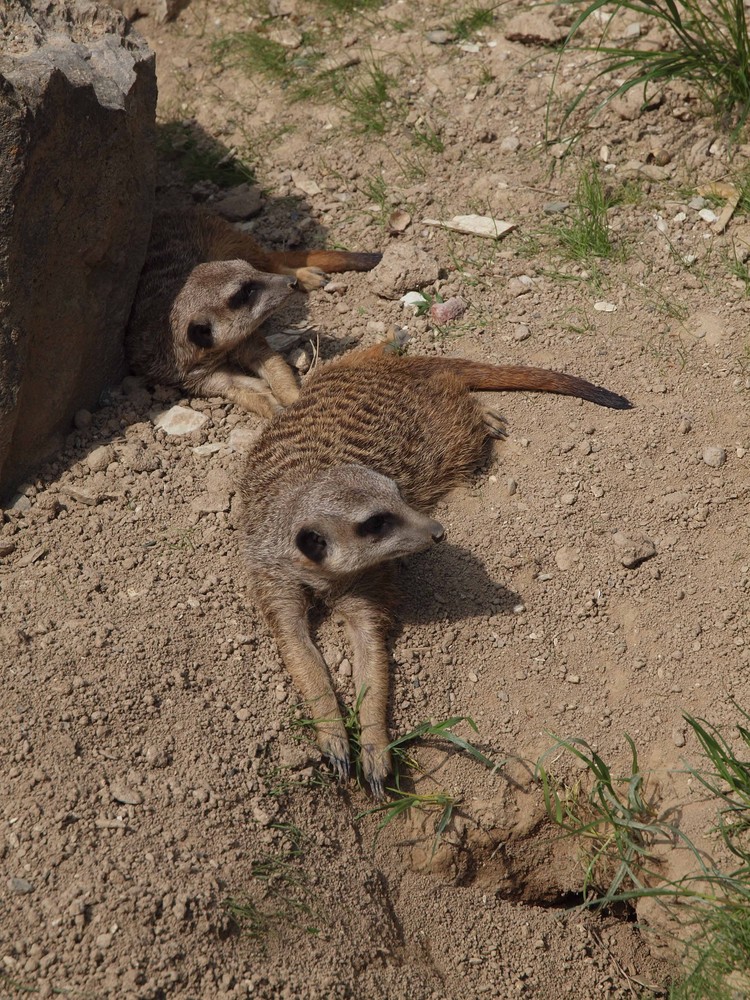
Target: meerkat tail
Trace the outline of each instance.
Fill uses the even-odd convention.
[[[431,364],[459,378],[471,391],[510,391],[519,390],[551,392],[581,398],[599,405],[616,409],[632,409],[632,403],[626,398],[578,377],[550,370],[524,366],[497,366],[463,359],[437,358],[429,360]]]
[[[327,272],[368,271],[374,268],[382,258],[382,253],[370,253],[335,251],[319,250],[305,250],[303,251],[286,251],[267,254],[271,270],[275,271],[277,267],[296,269],[307,267],[315,267]]]

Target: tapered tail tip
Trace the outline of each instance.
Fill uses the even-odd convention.
[[[353,269],[360,271],[369,271],[376,267],[382,259],[383,253],[354,253],[350,255],[355,259]]]
[[[597,388],[596,393],[591,396],[591,401],[603,406],[620,410],[627,410],[633,408],[633,403],[625,397],[602,388]]]

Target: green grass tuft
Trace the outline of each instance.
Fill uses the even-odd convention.
[[[396,99],[392,97],[391,89],[395,81],[378,63],[373,62],[364,66],[357,79],[341,84],[334,83],[334,99],[347,113],[354,129],[364,135],[384,135],[392,124]]]
[[[649,845],[665,833],[664,825],[657,821],[653,804],[646,795],[647,778],[641,771],[635,746],[627,733],[625,737],[631,752],[631,772],[623,778],[617,778],[599,754],[583,739],[553,737],[556,742],[537,762],[535,774],[541,785],[547,811],[551,819],[567,834],[581,839],[584,870],[583,894],[586,899],[604,907],[632,890],[647,890],[643,877],[650,857]],[[557,781],[545,765],[545,759],[563,748],[583,763],[593,779],[590,791],[584,795],[580,787],[566,788]]]
[[[727,127],[742,128],[750,111],[750,43],[743,0],[622,0],[612,3],[607,0],[595,0],[576,16],[559,59],[574,48],[597,53],[593,75],[564,110],[561,128],[586,101],[590,93],[600,84],[606,94],[588,114],[592,118],[614,98],[636,88],[646,95],[649,88],[675,79],[686,80],[708,101]],[[627,47],[609,43],[611,25],[623,22],[615,15],[625,11],[645,17],[667,31],[670,41],[664,49]],[[598,43],[594,46],[575,44],[580,29],[604,8],[615,16],[606,23]],[[565,3],[578,5],[577,0],[564,0]],[[554,79],[550,96],[554,95]],[[624,81],[618,84],[612,78]]]
[[[383,4],[383,0],[315,0],[316,4],[320,7],[333,13],[342,14],[354,14],[361,11],[372,10],[379,8]]]
[[[454,733],[453,729],[462,722],[466,722],[474,731],[478,732],[476,725],[470,717],[453,717],[437,723],[424,722],[408,733],[392,741],[389,746],[394,762],[393,783],[388,789],[392,797],[387,801],[375,805],[359,813],[357,818],[376,813],[383,813],[376,831],[376,836],[390,823],[415,808],[427,812],[437,811],[433,852],[437,849],[442,835],[450,822],[455,808],[460,803],[460,797],[443,790],[427,794],[419,794],[404,789],[401,784],[409,772],[418,768],[418,763],[412,752],[415,744],[427,738],[436,738],[446,741],[494,772],[502,766],[502,762],[494,762],[470,742]]]
[[[290,68],[288,64],[288,49],[280,43],[253,31],[232,32],[214,41],[212,48],[212,54],[217,61],[225,65],[238,66],[249,74],[260,73],[272,79],[281,80],[288,78],[290,74]]]
[[[677,827],[656,817],[654,806],[645,793],[647,776],[641,771],[634,742],[626,735],[631,752],[630,773],[619,779],[584,739],[555,739],[555,745],[539,759],[536,768],[549,816],[567,835],[582,839],[585,868],[583,888],[587,907],[633,901],[648,896],[666,902],[680,898],[683,904],[681,919],[691,930],[684,961],[686,972],[670,989],[670,1000],[733,1000],[750,994],[750,762],[747,757],[750,746],[750,715],[737,706],[744,720],[737,725],[739,749],[712,723],[684,715],[701,747],[706,764],[699,768],[688,765],[688,771],[710,794],[717,804],[717,830],[739,865],[730,871],[717,869]],[[657,839],[686,846],[696,861],[694,872],[675,882],[665,881],[658,871],[648,869],[652,859],[650,847]],[[584,764],[592,786],[584,796],[579,785],[568,789],[551,775],[544,761],[561,748],[569,752]]]
[[[580,174],[572,212],[570,216],[556,227],[555,232],[565,257],[586,264],[592,264],[597,259],[611,258],[616,252],[610,237],[606,212],[613,202],[606,193],[596,166],[592,164]]]
[[[469,40],[475,33],[491,26],[494,22],[494,13],[499,4],[488,7],[480,6],[473,8],[455,20],[452,25],[452,30],[458,40],[463,41]]]
[[[179,169],[189,184],[204,180],[210,181],[221,187],[229,187],[245,182],[253,182],[255,178],[253,169],[235,156],[227,156],[226,150],[218,148],[204,137],[196,135],[193,126],[188,122],[175,121],[162,124],[159,128],[158,146],[161,154]]]

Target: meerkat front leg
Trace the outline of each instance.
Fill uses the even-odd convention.
[[[222,396],[246,410],[267,418],[273,417],[280,407],[274,396],[264,380],[246,375],[228,368],[223,368],[213,371],[202,379],[198,388],[201,395],[208,396]]]
[[[386,640],[391,621],[389,610],[393,588],[393,574],[391,566],[386,566],[373,576],[369,577],[364,588],[346,594],[337,603],[337,608],[344,617],[353,649],[353,676],[360,723],[361,757],[362,770],[375,798],[379,800],[384,797],[384,782],[392,769],[387,722],[389,691],[389,657]]]
[[[242,344],[233,352],[232,357],[239,365],[257,372],[266,382],[276,400],[284,407],[292,403],[299,397],[299,387],[292,370],[284,358],[270,347],[263,337],[257,335]]]
[[[308,618],[309,602],[301,587],[285,591],[272,593],[266,590],[260,594],[260,601],[279,647],[283,660],[313,719],[318,745],[333,767],[340,780],[346,779],[349,771],[349,747],[347,735],[325,661],[310,636]]]

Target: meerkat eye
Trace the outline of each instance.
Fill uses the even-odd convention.
[[[310,560],[317,563],[321,562],[325,556],[327,544],[325,538],[317,532],[311,529],[301,529],[296,536],[295,543],[298,549]]]
[[[188,340],[199,347],[205,348],[209,348],[213,346],[213,338],[212,329],[209,324],[202,324],[194,322],[190,322],[188,326],[187,333]]]
[[[246,282],[241,285],[239,289],[232,294],[227,301],[228,308],[237,309],[249,304],[259,287],[253,282]]]
[[[371,516],[364,521],[357,525],[357,534],[363,537],[379,537],[385,534],[397,524],[397,518],[391,512],[381,512]]]

